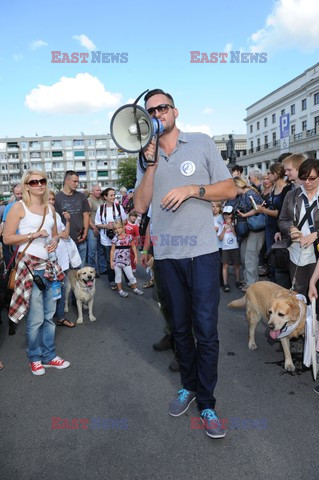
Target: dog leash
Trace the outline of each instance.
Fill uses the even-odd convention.
[[[300,247],[300,252],[297,264],[295,269],[293,278],[291,288],[289,289],[291,292],[295,291],[296,276],[300,261],[302,253],[302,247]]]

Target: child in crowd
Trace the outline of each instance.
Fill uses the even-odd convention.
[[[144,293],[137,288],[137,283],[132,271],[130,259],[130,249],[132,248],[134,255],[135,265],[137,262],[137,249],[132,236],[126,233],[122,222],[117,220],[114,224],[114,230],[116,234],[112,241],[112,245],[110,255],[110,261],[111,267],[115,272],[115,281],[120,296],[124,298],[128,296],[128,293],[123,291],[122,286],[122,269],[127,277],[134,292],[138,295],[143,295]]]
[[[232,217],[233,207],[229,206],[225,206],[223,210],[223,224],[220,228],[218,233],[218,237],[222,242],[222,261],[223,267],[222,271],[223,275],[223,288],[224,292],[230,292],[230,287],[227,282],[228,278],[228,267],[230,263],[232,264],[234,269],[236,281],[236,287],[240,289],[242,285],[240,281],[240,254],[239,247],[235,230]]]
[[[125,226],[125,232],[133,237],[135,247],[136,246],[138,246],[139,232],[139,228],[137,224],[136,225],[137,218],[137,214],[133,209],[128,215],[128,222]],[[132,248],[130,250],[130,258],[132,270],[133,273],[136,272],[136,265],[134,252]]]

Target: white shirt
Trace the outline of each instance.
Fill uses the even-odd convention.
[[[106,207],[106,204],[103,204],[102,217],[100,213],[101,209],[99,206],[96,212],[95,221],[95,225],[107,224],[108,223],[113,222],[120,219],[118,215],[118,208],[114,203],[114,207]],[[111,240],[106,236],[107,229],[99,229],[100,234],[101,244],[104,246],[111,246],[112,244]],[[118,205],[120,209],[122,221],[126,220],[128,216],[121,205]],[[115,219],[114,216],[114,211],[115,213]]]

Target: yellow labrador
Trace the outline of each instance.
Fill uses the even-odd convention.
[[[228,304],[229,308],[237,308],[246,307],[246,316],[249,327],[249,340],[248,345],[249,349],[254,350],[258,348],[255,342],[255,330],[258,323],[262,317],[268,321],[269,333],[272,339],[280,339],[283,348],[285,359],[285,369],[288,371],[294,371],[295,367],[292,360],[290,349],[290,338],[296,338],[304,334],[306,318],[306,304],[301,300],[296,297],[296,292],[292,292],[272,282],[260,281],[249,287],[245,296]]]
[[[85,267],[78,270],[70,270],[68,277],[68,281],[66,289],[65,306],[64,312],[68,312],[68,300],[70,289],[73,291],[76,299],[78,314],[77,324],[83,323],[82,305],[87,305],[89,312],[89,318],[91,322],[96,320],[93,314],[93,306],[95,291],[95,277],[96,273],[94,268],[90,267]]]

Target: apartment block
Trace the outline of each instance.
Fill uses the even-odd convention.
[[[10,194],[12,185],[18,183],[26,170],[32,169],[45,171],[49,177],[51,189],[58,190],[62,187],[64,174],[68,170],[73,170],[78,173],[80,182],[79,189],[90,189],[92,185],[99,183],[102,188],[111,187],[118,188],[118,166],[119,160],[127,158],[127,154],[120,151],[114,143],[110,135],[102,135],[58,136],[4,138],[0,138],[0,194],[5,196]]]

